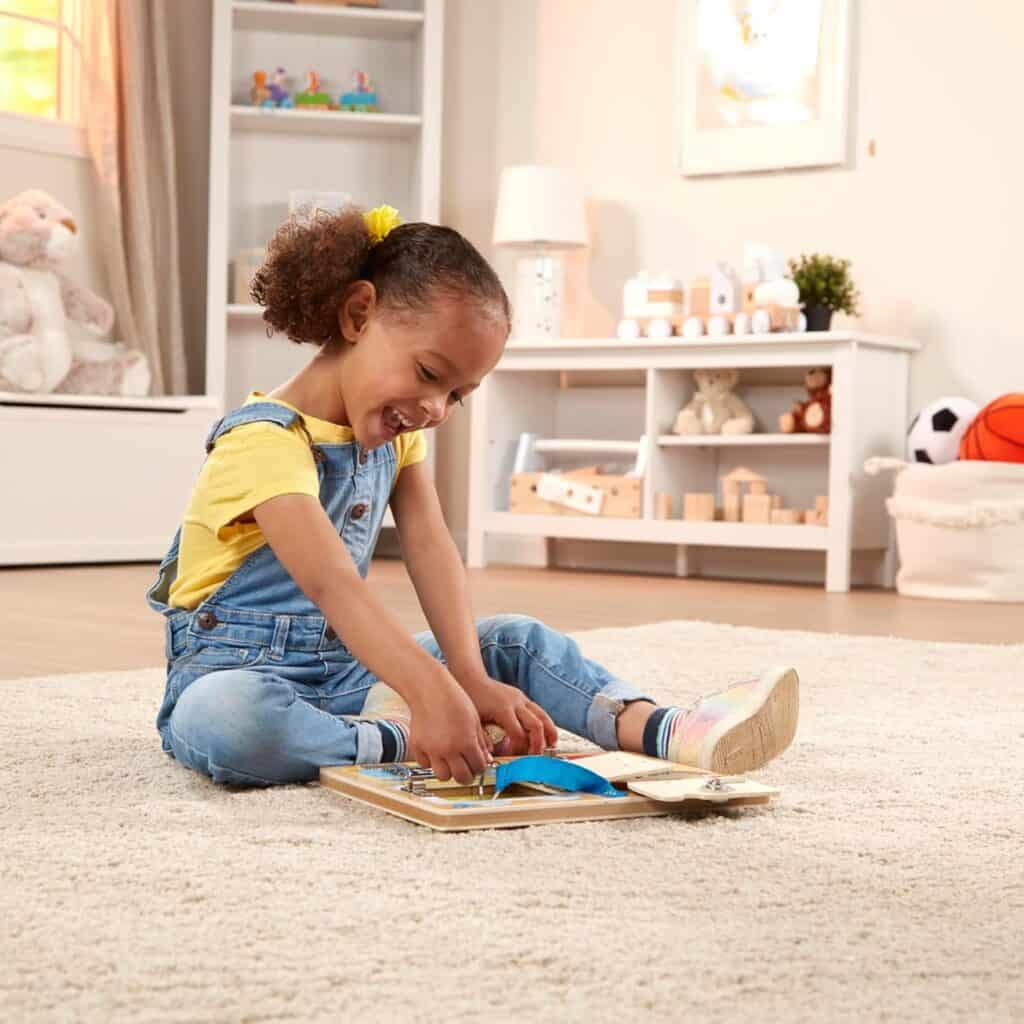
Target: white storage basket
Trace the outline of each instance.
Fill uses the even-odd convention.
[[[884,469],[897,469],[893,496],[886,503],[896,525],[900,564],[897,580],[897,591],[908,596],[960,600],[1024,602],[1024,464],[966,461],[942,465],[910,464],[895,459],[869,458],[864,470],[873,475]]]

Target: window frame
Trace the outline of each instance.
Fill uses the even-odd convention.
[[[54,28],[58,35],[58,115],[52,118],[0,109],[0,148],[13,148],[39,153],[62,155],[87,159],[88,151],[81,121],[81,0],[60,0],[57,19],[52,19],[5,10],[0,0],[0,16]]]

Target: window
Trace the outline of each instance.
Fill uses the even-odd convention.
[[[84,156],[79,124],[78,91],[80,48],[76,22],[80,0],[0,0],[0,145]]]

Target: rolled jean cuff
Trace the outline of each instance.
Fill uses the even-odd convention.
[[[615,680],[595,695],[587,714],[587,730],[591,739],[601,747],[608,750],[618,750],[617,723],[618,716],[627,704],[639,700],[657,703],[651,698],[639,693],[626,683]]]
[[[383,752],[383,743],[380,729],[373,721],[356,721],[352,723],[356,729],[356,764],[380,764]]]

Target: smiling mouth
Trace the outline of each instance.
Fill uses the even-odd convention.
[[[400,433],[416,429],[415,425],[409,420],[398,410],[390,406],[386,406],[384,410],[382,418],[385,425],[392,433],[396,435]]]

